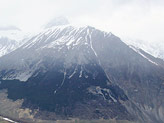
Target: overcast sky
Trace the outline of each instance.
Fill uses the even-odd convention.
[[[0,26],[11,25],[15,25],[23,30],[28,31],[36,31],[42,26],[50,20],[57,16],[64,16],[68,18],[72,23],[77,23],[89,25],[94,26],[101,29],[106,31],[110,31],[114,34],[121,37],[128,37],[136,39],[140,39],[152,42],[158,41],[162,42],[164,38],[164,30],[163,32],[164,26],[164,0],[0,0]]]

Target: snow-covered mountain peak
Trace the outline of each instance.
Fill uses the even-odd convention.
[[[16,40],[11,40],[5,37],[1,37],[0,40],[0,57],[7,54],[8,53],[9,53],[17,48],[15,47],[18,47],[18,42],[14,41]]]
[[[9,53],[13,51],[25,43],[29,38],[30,36],[31,38],[31,33],[30,35],[24,32],[20,29],[14,26],[2,26],[4,27],[0,27],[0,57]]]
[[[44,26],[45,29],[57,26],[66,25],[70,24],[69,23],[68,19],[64,17],[63,17],[59,16],[61,17],[56,17],[49,22]]]
[[[92,34],[94,32],[96,33],[97,31],[101,33],[103,37],[107,36],[111,36],[111,33],[104,32],[97,29],[93,27],[85,25],[86,26],[72,25],[61,25],[63,26],[58,26],[49,28],[44,30],[35,36],[29,41],[24,45],[23,44],[23,48],[32,48],[34,46],[39,46],[43,48],[54,48],[56,47],[65,45],[66,46],[69,48],[79,44],[89,44],[89,40],[91,40]]]
[[[12,76],[5,77],[3,77],[7,79],[12,78],[18,78],[22,81],[26,81],[41,65],[42,67],[42,63],[39,63],[45,61],[44,56],[46,56],[50,57],[55,55],[55,58],[59,59],[63,57],[65,59],[66,59],[64,64],[65,64],[68,68],[70,64],[87,64],[98,56],[95,50],[93,44],[94,46],[97,41],[97,37],[101,39],[107,38],[111,36],[111,33],[101,32],[103,31],[98,30],[93,27],[89,26],[76,26],[67,25],[63,26],[59,26],[46,29],[31,38],[24,44],[14,52],[10,53],[11,57],[13,57],[15,53],[20,52],[20,54],[15,58],[15,62],[16,66],[10,66],[14,69],[24,70],[25,72],[21,73],[21,71],[16,74],[12,74]],[[35,65],[33,69],[29,70],[30,68],[27,67],[27,64],[32,64],[33,62],[38,63],[39,66]],[[17,60],[19,56],[20,58],[21,56],[21,60]],[[27,63],[25,62],[28,58],[29,62]]]

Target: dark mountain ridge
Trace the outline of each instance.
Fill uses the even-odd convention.
[[[39,109],[40,111],[53,112],[57,115],[66,118],[72,117],[75,118],[77,117],[83,119],[98,119],[102,118],[107,119],[113,119],[113,118],[133,121],[146,122],[164,122],[163,98],[164,96],[163,90],[164,74],[164,70],[162,66],[164,63],[151,56],[151,58],[144,53],[136,50],[128,46],[117,37],[111,33],[106,33],[89,26],[85,27],[76,28],[72,26],[62,26],[48,29],[35,36],[19,48],[7,55],[0,58],[0,76],[1,82],[0,89],[8,89],[8,97],[13,100],[24,99],[23,107],[27,107],[31,109]]]

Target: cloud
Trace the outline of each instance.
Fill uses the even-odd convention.
[[[129,37],[141,39],[146,40],[151,42],[154,41],[163,41],[164,37],[162,33],[164,26],[163,21],[164,23],[164,0],[66,0],[9,0],[0,0],[0,25],[15,25],[19,27],[24,30],[31,31],[35,31],[39,29],[43,25],[56,16],[67,16],[72,23],[77,23],[88,24],[107,31],[110,31],[117,35],[121,37]]]

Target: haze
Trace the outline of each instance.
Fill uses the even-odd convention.
[[[150,42],[162,42],[164,38],[163,32],[164,26],[164,0],[0,0],[0,26],[2,27],[10,25],[16,26],[25,31],[32,32],[38,31],[40,28],[50,20],[57,16],[64,16],[68,18],[71,23],[75,23],[91,25],[106,31],[110,31],[116,35],[121,37],[125,37],[144,40]]]

